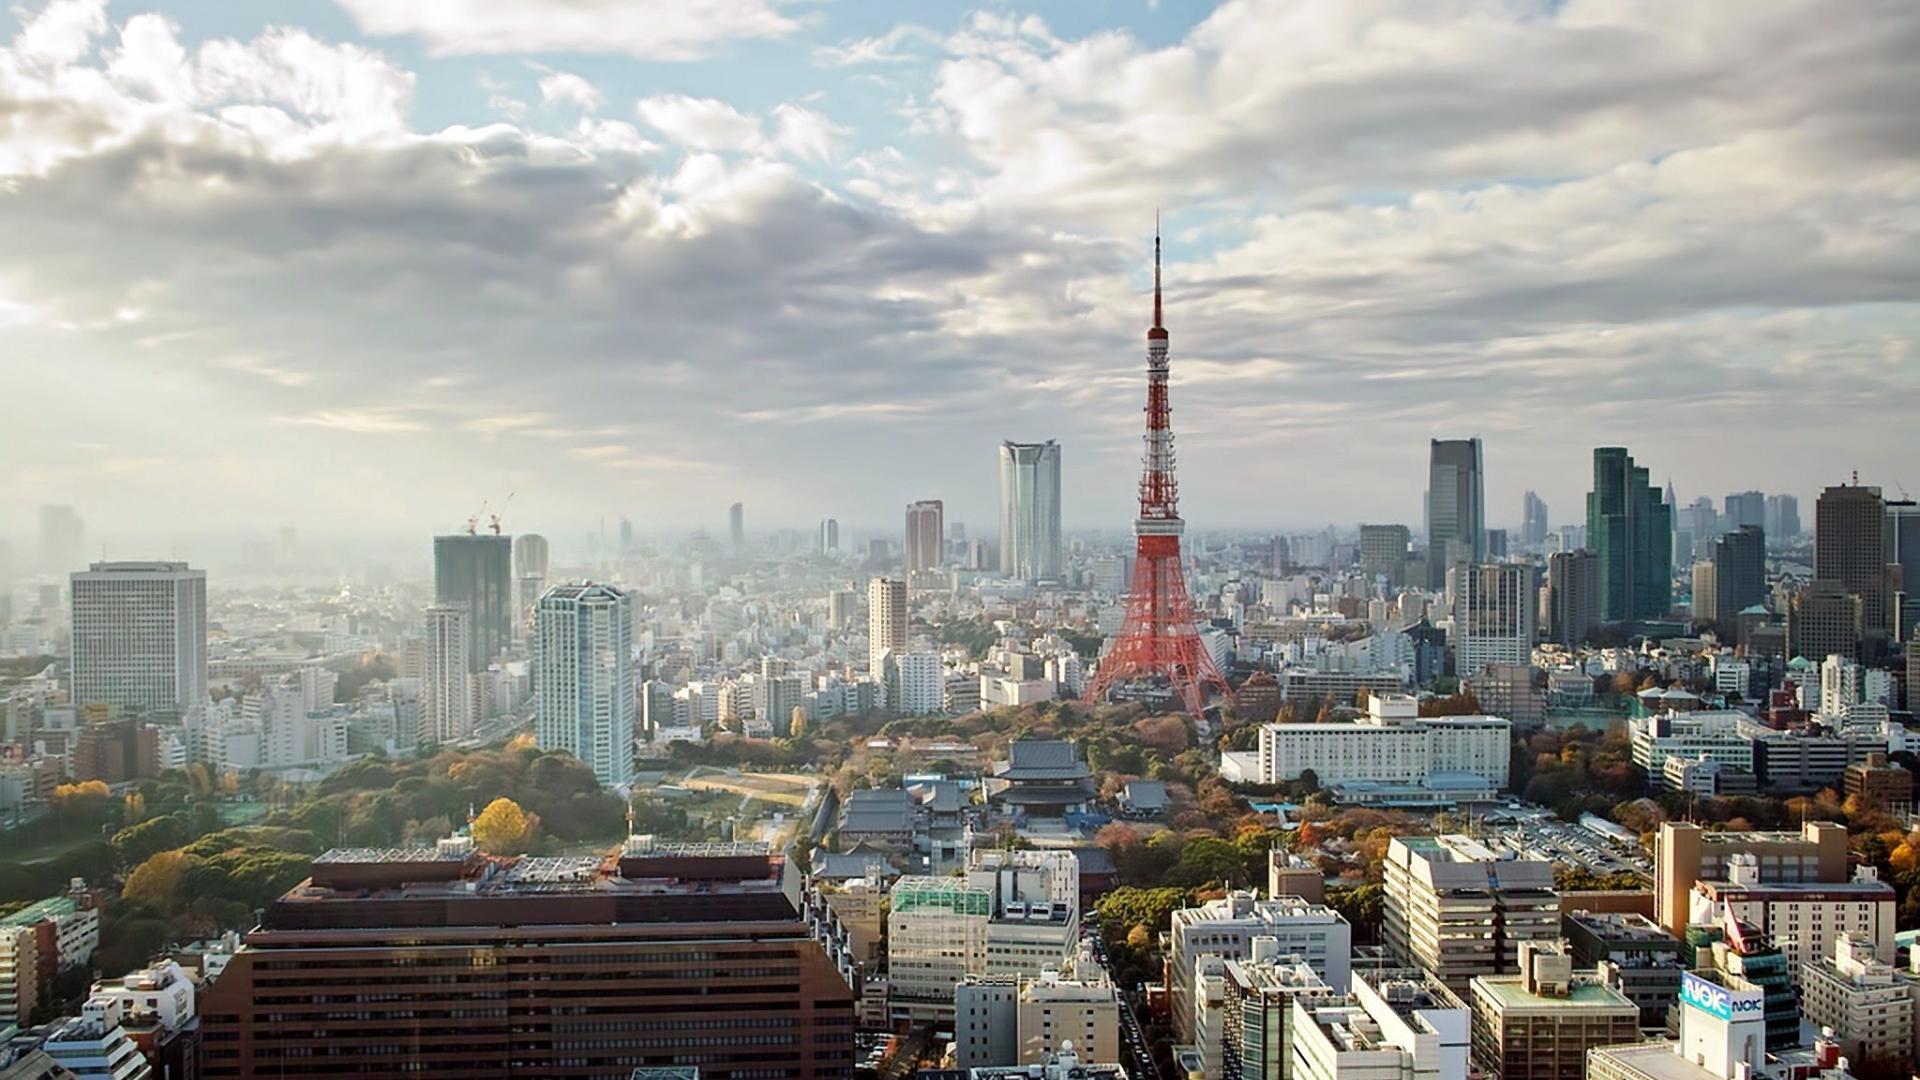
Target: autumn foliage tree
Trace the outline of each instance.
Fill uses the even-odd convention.
[[[129,903],[161,912],[170,911],[175,905],[181,884],[192,865],[192,859],[183,851],[177,849],[156,853],[137,866],[128,877],[122,891],[122,898]]]
[[[477,845],[484,851],[491,854],[516,854],[525,850],[532,840],[534,829],[534,822],[513,799],[500,797],[488,804],[473,821],[472,834]]]

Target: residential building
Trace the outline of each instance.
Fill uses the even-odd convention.
[[[1662,1029],[1677,999],[1681,973],[1685,970],[1681,941],[1646,916],[1635,913],[1573,911],[1562,914],[1562,931],[1575,967],[1600,971],[1602,982],[1631,1001],[1639,1010],[1641,1028]]]
[[[604,787],[623,789],[632,784],[637,700],[633,685],[631,596],[620,589],[603,583],[552,586],[536,605],[534,630],[537,695],[534,728],[537,745],[543,750],[566,750],[587,765]]]
[[[1351,972],[1352,930],[1346,920],[1331,908],[1289,896],[1262,900],[1253,891],[1235,891],[1222,898],[1173,912],[1169,937],[1169,999],[1176,1031],[1183,1042],[1194,1041],[1197,992],[1196,967],[1202,958],[1252,959],[1255,938],[1272,938],[1281,953],[1297,957],[1336,991],[1346,990]]]
[[[1467,991],[1473,976],[1511,973],[1518,970],[1518,946],[1525,941],[1558,940],[1559,915],[1552,863],[1507,845],[1485,842],[1463,835],[1394,838],[1385,859],[1383,935],[1389,955],[1398,961],[1420,967],[1451,988]]]
[[[1843,781],[1843,795],[1850,799],[1858,799],[1862,805],[1882,809],[1910,808],[1913,802],[1914,788],[1913,773],[1903,766],[1890,763],[1884,754],[1871,754],[1866,761],[1850,764],[1845,771]]]
[[[891,655],[886,662],[887,698],[891,711],[902,716],[923,715],[941,712],[944,708],[945,674],[940,655],[930,651],[913,651]]]
[[[1858,867],[1852,879],[1841,883],[1765,884],[1760,879],[1757,856],[1741,853],[1730,857],[1726,879],[1696,881],[1691,899],[1690,923],[1711,924],[1730,918],[1758,929],[1776,941],[1792,973],[1797,975],[1802,965],[1831,954],[1833,939],[1844,932],[1884,963],[1893,963],[1896,895],[1892,886],[1879,880],[1871,867]]]
[[[1445,587],[1447,570],[1457,565],[1485,562],[1484,463],[1481,440],[1476,438],[1430,441],[1429,481],[1426,504],[1426,532],[1428,548],[1428,586],[1436,589]]]
[[[1632,622],[1664,618],[1671,606],[1672,514],[1657,488],[1648,483],[1648,470],[1637,465],[1624,447],[1604,447],[1594,450],[1594,485],[1588,496],[1586,541],[1598,558],[1602,617],[1609,622]]]
[[[473,677],[468,667],[471,651],[472,624],[470,611],[464,603],[431,604],[425,611],[424,660],[418,739],[419,743],[449,743],[470,737],[475,726],[477,707]]]
[[[1058,579],[1061,575],[1063,554],[1061,526],[1061,447],[1050,439],[1043,443],[1003,442],[999,449],[1000,548],[1000,574],[1030,581]]]
[[[1891,602],[1898,583],[1897,559],[1887,550],[1888,531],[1886,507],[1879,488],[1855,484],[1831,486],[1822,491],[1816,506],[1814,561],[1814,579],[1836,583],[1848,594],[1860,599],[1863,635],[1869,638],[1890,641],[1892,633]]]
[[[1259,771],[1262,783],[1273,784],[1296,780],[1310,771],[1321,785],[1348,789],[1354,798],[1364,801],[1368,788],[1484,794],[1504,790],[1508,784],[1511,748],[1510,721],[1494,716],[1419,717],[1416,700],[1401,694],[1369,695],[1367,717],[1351,722],[1264,724],[1259,732]]]
[[[470,673],[482,673],[512,644],[514,619],[512,584],[512,538],[495,533],[465,533],[434,537],[435,603],[441,605],[464,604],[468,612],[468,649],[466,670]]]
[[[1832,1031],[1848,1060],[1879,1070],[1907,1067],[1920,1058],[1920,978],[1897,969],[1875,956],[1872,947],[1844,933],[1834,936],[1829,954],[1801,966],[1801,1007],[1807,1022]]]
[[[1536,571],[1531,564],[1496,563],[1453,566],[1449,571],[1448,590],[1453,606],[1453,633],[1456,673],[1463,678],[1474,677],[1490,664],[1528,665],[1535,640],[1535,616],[1539,607]]]
[[[1408,687],[1408,674],[1400,671],[1344,671],[1317,667],[1291,666],[1280,673],[1281,699],[1288,702],[1311,700],[1352,701],[1362,689],[1371,694],[1402,694]]]
[[[1395,524],[1361,524],[1359,532],[1359,567],[1368,577],[1384,577],[1390,585],[1397,586],[1405,584],[1405,568],[1411,548],[1411,534],[1407,526]]]
[[[81,1015],[61,1022],[49,1032],[41,1050],[65,1071],[57,1075],[94,1080],[149,1080],[157,1075],[123,1025],[122,1004],[116,1000],[88,1000]]]
[[[1584,548],[1549,554],[1547,565],[1546,640],[1571,647],[1582,645],[1603,621],[1598,556]]]
[[[1744,831],[1708,831],[1689,822],[1663,822],[1655,842],[1654,863],[1655,920],[1671,935],[1684,935],[1691,921],[1691,899],[1695,884],[1702,880],[1724,880],[1735,856],[1746,854],[1755,857],[1761,882],[1787,884],[1810,883],[1843,883],[1849,879],[1848,832],[1843,825],[1819,821],[1803,823],[1799,830],[1790,832]]]
[[[411,1070],[449,1078],[495,1077],[533,1067],[555,1079],[624,1075],[634,1068],[682,1064],[690,1054],[716,1074],[778,1067],[797,1080],[844,1078],[852,1064],[854,993],[836,939],[806,896],[798,867],[760,844],[670,845],[635,836],[610,856],[482,858],[463,836],[426,849],[337,849],[315,859],[311,878],[275,901],[201,997],[202,1077],[388,1075]],[[538,1024],[513,1021],[514,1011],[544,1017]],[[724,996],[691,991],[726,987]]]
[[[944,562],[945,529],[942,500],[919,500],[907,506],[905,524],[905,548],[907,572],[909,576],[917,572],[939,568]]]
[[[29,925],[0,923],[0,1025],[27,1023],[38,1004],[42,978],[39,945],[34,928]]]
[[[1467,1008],[1446,986],[1421,973],[1391,973],[1381,976],[1355,977],[1352,993],[1339,1003],[1300,998],[1293,1003],[1291,1080],[1384,1080],[1411,1077],[1421,1080],[1466,1080],[1469,1074],[1470,1021]]]
[[[114,710],[179,719],[204,707],[207,701],[206,574],[181,562],[95,562],[87,570],[70,573],[71,701],[79,706],[103,702]]]
[[[868,671],[877,680],[884,681],[886,654],[905,652],[909,628],[906,581],[876,576],[868,582]]]
[[[1573,957],[1555,945],[1528,941],[1519,945],[1519,973],[1511,975],[1482,975],[1471,979],[1472,1061],[1492,1080],[1583,1080],[1588,1050],[1639,1039],[1640,1010],[1634,1003],[1605,984],[1596,971],[1575,971]]]

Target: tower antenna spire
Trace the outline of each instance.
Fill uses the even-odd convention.
[[[1163,328],[1161,274],[1161,235],[1160,212],[1156,207],[1154,258],[1153,328]]]

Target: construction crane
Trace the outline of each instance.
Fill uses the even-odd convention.
[[[466,522],[465,530],[468,535],[476,534],[479,523],[487,508],[488,501],[484,499],[480,507]]]
[[[497,536],[502,533],[500,513],[505,511],[510,504],[516,492],[510,492],[497,511],[490,516],[490,527],[493,534]]]

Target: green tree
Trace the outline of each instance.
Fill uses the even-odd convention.
[[[152,818],[120,830],[109,841],[117,861],[124,866],[137,866],[159,852],[180,848],[190,840],[187,823],[182,815],[169,814]]]

